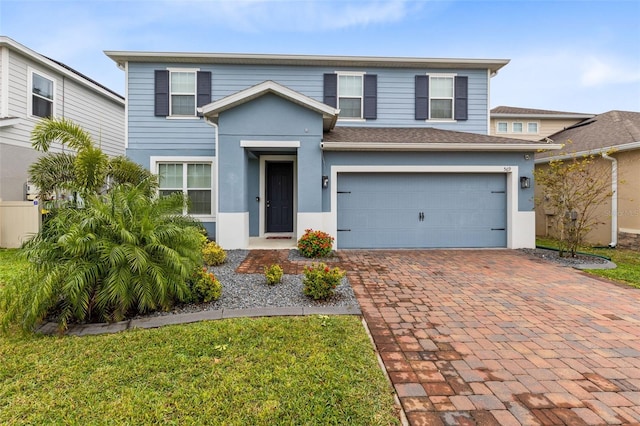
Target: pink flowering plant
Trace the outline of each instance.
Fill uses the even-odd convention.
[[[322,299],[326,299],[332,295],[334,290],[339,284],[342,279],[345,275],[345,272],[337,267],[331,268],[324,263],[314,264],[310,266],[305,266],[304,270],[303,287],[304,294],[316,300]]]
[[[306,229],[304,234],[298,241],[297,246],[301,255],[308,258],[313,258],[326,257],[330,255],[332,250],[334,238],[327,233],[319,230]]]

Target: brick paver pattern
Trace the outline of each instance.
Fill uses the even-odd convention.
[[[346,269],[378,351],[408,419],[411,425],[569,425],[640,424],[640,290],[615,284],[511,250],[427,250],[359,251],[339,251],[340,265]]]

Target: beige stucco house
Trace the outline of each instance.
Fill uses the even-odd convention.
[[[582,121],[572,126],[548,136],[554,143],[567,144],[561,154],[557,151],[537,153],[535,157],[536,167],[544,167],[551,160],[594,154],[599,157],[594,166],[604,168],[611,187],[612,195],[610,202],[601,206],[598,215],[602,224],[594,228],[587,236],[587,242],[594,245],[606,245],[640,249],[640,112],[620,111],[614,110]],[[554,231],[549,227],[550,221],[548,215],[553,213],[541,208],[536,208],[536,234],[541,236],[548,235]],[[543,195],[540,188],[536,188],[537,197]]]
[[[512,138],[536,141],[542,140],[546,137],[570,127],[584,120],[594,117],[594,114],[589,114],[513,107],[509,106],[498,106],[490,110],[490,134],[496,136],[503,136]]]

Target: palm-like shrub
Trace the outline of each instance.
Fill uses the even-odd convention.
[[[183,200],[181,195],[156,199],[147,196],[145,190],[131,185],[118,185],[105,195],[91,195],[85,201],[85,207],[80,209],[67,208],[57,210],[40,233],[27,243],[24,250],[29,261],[28,280],[7,285],[0,294],[0,311],[4,311],[3,323],[20,322],[25,329],[30,329],[47,315],[55,315],[62,330],[72,321],[117,321],[128,315],[169,308],[175,303],[189,299],[190,293],[187,281],[195,267],[202,264],[201,239],[198,224],[188,217],[181,216]]]

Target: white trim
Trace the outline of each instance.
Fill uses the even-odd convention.
[[[104,51],[106,55],[119,65],[126,61],[141,62],[150,62],[197,63],[281,65],[306,65],[336,67],[354,67],[359,68],[376,67],[434,69],[487,69],[494,73],[509,63],[509,59],[484,59],[450,58],[398,57],[366,56],[305,55],[265,54],[210,53],[172,52],[124,51]]]
[[[320,148],[325,151],[419,151],[492,151],[496,152],[501,151],[524,151],[528,152],[542,150],[558,150],[565,146],[561,144],[533,143],[399,143],[377,142],[320,142]]]
[[[507,121],[496,121],[496,125],[495,130],[496,134],[508,134],[509,132],[509,126]],[[506,130],[504,131],[500,131],[499,126],[501,124],[505,124],[506,126]]]
[[[6,127],[10,127],[16,125],[20,122],[20,119],[16,117],[10,117],[12,118],[8,118],[0,119],[0,128]],[[15,145],[18,146],[22,146],[20,145]]]
[[[197,74],[200,70],[200,68],[179,68],[167,67],[166,70],[169,71],[169,115],[166,116],[167,119],[186,119],[190,120],[195,119],[200,119],[197,115],[197,95],[198,97],[197,88]],[[172,114],[172,101],[174,93],[172,89],[172,73],[188,73],[194,75],[194,80],[193,93],[186,93],[176,92],[176,96],[189,96],[193,95],[194,103],[194,107],[193,114]]]
[[[293,233],[296,234],[297,224],[297,217],[298,213],[297,206],[298,203],[297,194],[297,155],[260,155],[259,176],[259,194],[260,200],[258,204],[259,214],[259,237],[264,237],[266,233],[266,214],[265,210],[266,196],[266,162],[293,162],[293,168]]]
[[[129,64],[130,63],[126,62],[124,67],[125,77],[125,90],[124,113],[125,111],[124,118],[124,131],[125,155],[127,150],[129,146],[129,130],[128,121],[129,113],[128,115],[129,107]]]
[[[456,122],[455,117],[455,78],[457,75],[457,73],[426,73],[429,79],[428,84],[429,89],[428,91],[429,95],[428,102],[428,117],[426,122]],[[451,118],[432,118],[431,116],[432,110],[431,106],[431,102],[433,99],[438,100],[445,100],[450,98],[436,97],[432,97],[432,78],[450,78],[452,81],[452,96],[450,97],[451,103]]]
[[[217,189],[217,183],[218,177],[216,157],[208,156],[150,156],[150,170],[154,175],[158,175],[158,164],[165,163],[210,163],[212,168],[211,173],[211,192],[212,190],[211,199],[211,215],[206,215],[190,214],[190,216],[204,222],[216,222],[216,216],[218,200]]]
[[[0,76],[0,118],[4,118],[9,116],[9,66],[10,68],[9,59],[9,49],[5,46],[0,46],[0,65],[2,70]]]
[[[27,84],[27,117],[39,120],[45,117],[36,116],[32,114],[33,106],[33,73],[37,74],[41,77],[46,79],[52,82],[52,91],[53,99],[51,99],[52,107],[51,117],[53,118],[56,117],[58,99],[57,92],[57,82],[55,78],[41,71],[28,65],[27,70],[28,75]]]
[[[462,166],[422,166],[418,165],[408,166],[381,166],[371,165],[367,166],[351,165],[332,165],[331,170],[331,182],[335,182],[331,185],[331,206],[330,217],[326,223],[328,231],[336,239],[334,244],[338,245],[337,222],[337,201],[338,173],[354,173],[481,173],[506,174],[507,187],[506,191],[507,199],[507,248],[535,248],[535,212],[518,212],[519,182],[519,167],[512,165],[488,166],[476,165]]]
[[[511,133],[516,134],[524,134],[524,122],[520,121],[515,121],[511,123]],[[516,131],[515,129],[515,125],[520,123],[521,129],[520,131]]]
[[[244,140],[240,140],[240,146],[244,148],[300,148],[300,141],[264,141]]]
[[[340,76],[351,77],[360,77],[361,84],[360,99],[360,117],[338,117],[338,121],[343,122],[362,122],[366,121],[364,118],[364,78],[365,72],[353,71],[335,71],[337,76],[336,93],[336,99],[337,107],[340,107]],[[356,99],[356,97],[350,96],[342,96],[346,99]]]
[[[216,226],[217,243],[226,250],[239,249],[246,249],[249,245],[249,212],[237,212],[233,213],[221,212],[218,215]]]
[[[486,103],[487,101],[486,110],[487,118],[486,125],[486,134],[489,135],[491,134],[491,115],[490,110],[491,88],[491,71],[487,69],[487,92]],[[467,96],[468,94],[468,87],[467,89]]]

